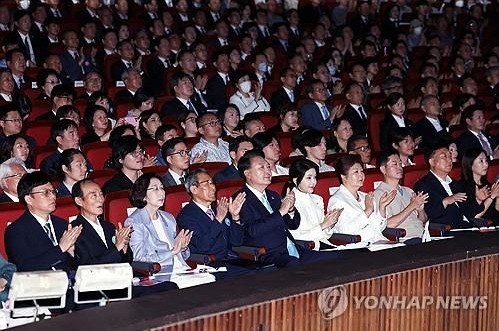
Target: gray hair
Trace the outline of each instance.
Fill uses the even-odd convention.
[[[198,168],[189,173],[184,183],[184,186],[188,194],[189,193],[191,196],[190,188],[191,186],[195,186],[199,184],[198,179],[198,175],[204,173],[204,174],[208,174],[207,170],[206,170],[203,168]]]
[[[13,173],[11,166],[16,164],[21,166],[22,168],[26,170],[26,168],[25,164],[23,160],[19,158],[11,157],[13,158],[8,159],[2,163],[0,165],[0,186],[2,189],[6,189],[5,188],[3,184],[3,179],[7,177],[12,175]]]
[[[124,82],[126,80],[127,80],[132,72],[135,72],[140,75],[139,71],[134,68],[130,68],[122,72],[121,76],[121,80]]]

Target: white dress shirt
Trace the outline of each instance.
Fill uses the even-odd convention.
[[[182,176],[177,174],[177,173],[173,171],[169,168],[168,171],[177,185],[181,185],[183,183],[180,180],[180,179]]]
[[[95,230],[99,237],[102,241],[106,247],[108,247],[105,236],[104,230],[98,219],[97,220],[96,222],[90,220],[84,216],[82,214],[82,217],[86,219],[90,224],[94,230]]]
[[[376,204],[374,204],[374,210],[368,218],[364,211],[366,194],[358,190],[359,200],[355,199],[353,195],[344,185],[340,185],[339,189],[330,197],[327,210],[330,211],[336,208],[342,208],[344,209],[340,216],[338,221],[333,230],[334,233],[341,233],[355,235],[361,235],[361,242],[375,242],[381,240],[388,240],[383,236],[382,231],[387,227],[387,220],[380,215]]]
[[[393,114],[391,114],[394,119],[399,127],[405,127],[405,123],[404,118]]]
[[[257,100],[255,97],[253,92],[249,92],[249,97],[247,98],[241,93],[238,91],[230,97],[229,103],[236,105],[239,110],[241,120],[244,119],[245,115],[249,113],[265,111],[270,111],[270,106],[267,100],[262,96]]]
[[[439,120],[426,116],[426,117],[430,122],[432,125],[436,130],[438,132],[442,131],[443,129],[441,125]]]
[[[289,175],[289,169],[278,164],[276,164],[275,167],[276,167],[276,171],[271,171],[272,177],[284,175]]]
[[[320,246],[320,242],[324,242],[326,244],[331,245],[328,240],[334,232],[332,228],[321,229],[321,224],[324,220],[324,204],[323,199],[320,195],[314,194],[310,194],[302,192],[296,188],[292,189],[295,194],[295,207],[300,215],[300,224],[298,228],[290,231],[294,238],[298,240],[313,241],[315,242],[314,250],[319,250]]]
[[[30,212],[35,219],[40,225],[41,226],[43,231],[45,232],[45,228],[44,227],[46,223],[50,223],[50,225],[51,233],[55,241],[55,247],[58,243],[58,241],[56,236],[55,231],[53,224],[51,220],[51,216],[49,215],[47,221],[42,218],[41,217]]]

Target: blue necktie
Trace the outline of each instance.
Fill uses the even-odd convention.
[[[286,236],[287,242],[287,246],[288,254],[297,258],[299,258],[299,254],[297,249],[294,243],[287,237]],[[273,213],[273,210],[267,198],[265,193],[264,193],[261,198],[261,201],[266,208],[269,212],[269,213]]]
[[[321,108],[322,114],[324,119],[328,119],[330,116],[329,112],[326,106],[324,104]]]

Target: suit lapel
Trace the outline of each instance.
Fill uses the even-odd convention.
[[[432,183],[433,186],[439,191],[441,195],[445,196],[449,196],[447,192],[439,181],[435,176],[434,174],[430,173],[430,179]],[[451,189],[452,191],[452,188]]]
[[[102,240],[96,231],[92,226],[83,216],[79,215],[78,214],[78,219],[83,226],[83,232],[84,230],[87,234],[87,235],[91,237],[94,244],[98,243],[98,245],[105,246]]]
[[[260,215],[268,215],[270,214],[266,207],[263,204],[253,192],[245,185],[244,188],[245,193],[246,191],[246,196],[247,200],[251,201],[252,199],[252,203],[257,210]],[[271,205],[273,210],[274,210],[274,208],[271,203]]]
[[[152,225],[152,220],[150,220],[146,210],[147,209],[143,208],[141,210],[140,208],[139,216],[141,221],[155,239],[156,240],[160,242],[164,242],[159,237],[153,224]]]

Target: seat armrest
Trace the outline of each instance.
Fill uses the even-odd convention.
[[[214,255],[205,254],[195,253],[191,253],[188,260],[193,262],[197,264],[207,265],[216,261],[216,256]]]
[[[133,273],[139,276],[143,276],[144,277],[152,275],[159,272],[161,268],[161,266],[159,263],[153,262],[134,261],[131,264],[133,271]]]
[[[361,241],[361,236],[359,235],[354,235],[338,233],[334,233],[328,240],[331,244],[338,246],[352,243],[356,243]]]
[[[265,248],[261,247],[243,246],[236,246],[231,248],[233,251],[238,254],[241,259],[253,261],[258,261],[261,256],[265,255]]]
[[[406,232],[405,229],[399,228],[395,228],[387,227],[382,233],[385,237],[391,241],[394,241],[399,242],[400,238],[404,237],[406,236]]]
[[[493,221],[491,220],[480,218],[472,218],[471,220],[473,224],[478,227],[486,227],[491,226],[493,225]]]
[[[429,226],[429,231],[431,236],[444,236],[446,232],[450,231],[451,230],[451,226],[447,224],[435,223],[430,223]]]
[[[315,242],[313,241],[299,240],[295,240],[295,243],[300,246],[307,249],[312,250],[315,248]]]

